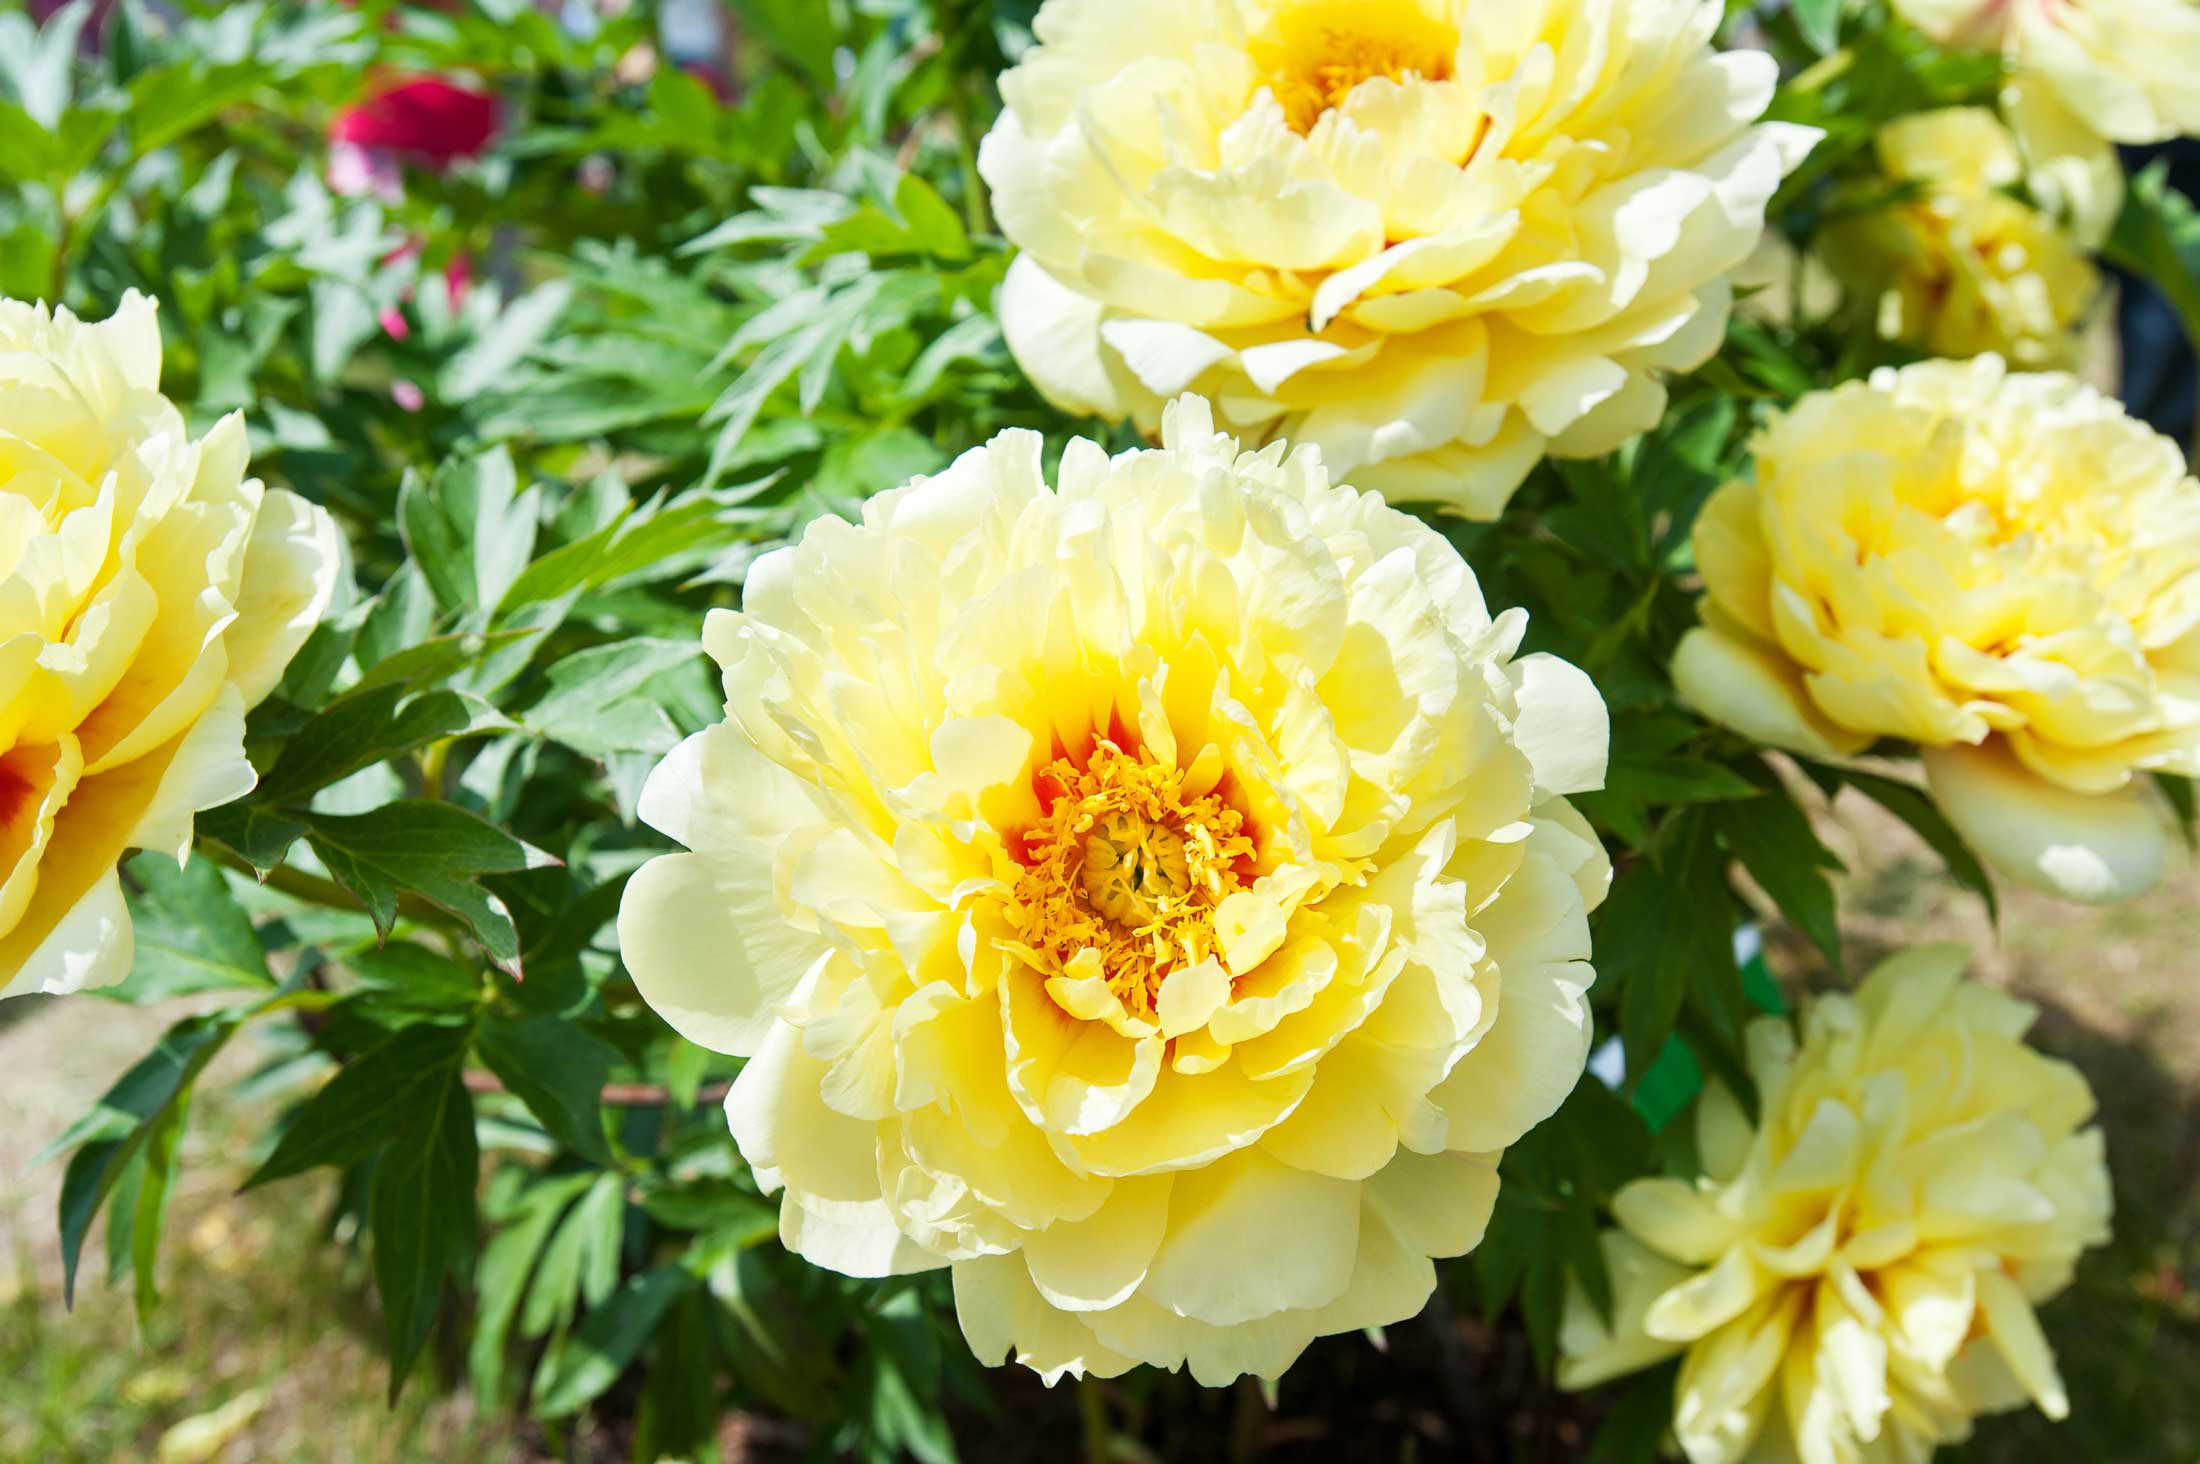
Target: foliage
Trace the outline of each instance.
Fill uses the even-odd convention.
[[[142,1317],[160,1306],[162,1224],[194,1095],[215,1055],[249,1031],[286,1041],[287,1115],[256,1147],[253,1185],[288,1184],[328,1200],[328,1232],[372,1259],[395,1395],[428,1359],[455,1359],[484,1405],[525,1407],[552,1432],[611,1406],[638,1419],[638,1457],[693,1455],[735,1403],[804,1422],[823,1453],[953,1459],[943,1394],[986,1406],[938,1276],[863,1283],[813,1270],[777,1248],[775,1212],[729,1142],[715,1102],[737,1065],[680,1041],[639,1003],[610,929],[624,879],[663,843],[634,821],[641,778],[676,741],[720,715],[698,628],[770,546],[1013,425],[1043,430],[1054,451],[1079,431],[1022,383],[990,311],[1010,253],[990,224],[973,153],[1034,6],[957,0],[741,0],[729,101],[648,53],[657,17],[646,3],[578,31],[515,1],[119,5],[92,47],[84,0],[44,24],[0,14],[0,291],[101,313],[130,286],[161,299],[167,388],[197,421],[243,409],[260,473],[332,508],[345,524],[353,585],[249,725],[259,789],[203,820],[189,866],[142,854],[126,866],[139,958],[117,1001],[207,998],[52,1146],[68,1156],[59,1227],[73,1284],[97,1215]],[[1530,610],[1530,643],[1588,669],[1613,710],[1611,778],[1580,803],[1616,855],[1617,883],[1596,921],[1598,1035],[1617,1034],[1630,1079],[1615,1095],[1593,1081],[1510,1155],[1490,1238],[1449,1280],[1494,1317],[1515,1308],[1545,1363],[1567,1275],[1603,1297],[1597,1207],[1632,1174],[1687,1162],[1626,1100],[1669,1045],[1746,1094],[1740,1034],[1752,1006],[1729,938],[1732,921],[1781,917],[1840,964],[1834,859],[1810,832],[1814,801],[1846,786],[1915,826],[1965,885],[1994,898],[1977,861],[1913,786],[1889,776],[1777,762],[1679,707],[1663,668],[1694,614],[1689,527],[1711,489],[1744,470],[1754,424],[1803,390],[1903,358],[1841,306],[1741,314],[1716,359],[1679,383],[1663,427],[1607,460],[1543,466],[1496,525],[1443,524],[1498,603]],[[1924,107],[1992,98],[1998,62],[1937,52],[1883,10],[1814,1],[1729,13],[1779,55],[1789,79],[1774,113],[1829,132],[1776,207],[1791,244],[1886,192],[1867,148],[1878,123]],[[498,95],[505,123],[489,153],[443,172],[411,167],[393,196],[332,192],[321,138],[364,75],[460,72]],[[2109,256],[2157,282],[2200,336],[2200,228],[2156,176],[2134,186]],[[1646,1458],[1665,1422],[1653,1377],[1613,1413],[1603,1458]]]

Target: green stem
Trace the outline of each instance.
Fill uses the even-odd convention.
[[[1113,1436],[1107,1417],[1106,1402],[1097,1379],[1089,1376],[1079,1379],[1078,1398],[1085,1464],[1109,1464],[1113,1457]]]

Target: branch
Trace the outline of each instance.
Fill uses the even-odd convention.
[[[604,1105],[619,1107],[665,1107],[674,1105],[674,1097],[665,1085],[648,1083],[608,1083],[600,1091],[600,1100]],[[479,1095],[502,1094],[509,1091],[499,1078],[488,1072],[467,1069],[462,1076],[464,1087],[470,1093]],[[706,1084],[697,1091],[694,1106],[714,1105],[723,1101],[732,1085],[726,1082]]]

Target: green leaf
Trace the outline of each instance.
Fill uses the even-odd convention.
[[[527,726],[592,757],[619,751],[667,752],[679,741],[679,729],[649,695],[652,683],[696,661],[703,654],[700,641],[635,637],[576,652],[548,668],[548,691],[522,715]]]
[[[695,1279],[679,1267],[659,1266],[632,1278],[601,1305],[593,1309],[579,1331],[552,1348],[546,1356],[534,1390],[534,1409],[541,1417],[554,1418],[570,1416],[608,1389],[634,1360],[669,1306],[695,1284]]]
[[[1675,1387],[1679,1364],[1677,1360],[1653,1368],[1629,1380],[1591,1442],[1588,1464],[1659,1464],[1675,1405]]]
[[[2163,293],[2183,323],[2188,341],[2200,349],[2200,209],[2169,184],[2169,161],[2165,157],[2146,169],[2132,182],[2104,252],[2112,263],[2151,282]]]
[[[80,1252],[91,1223],[124,1174],[151,1142],[160,1117],[182,1098],[237,1027],[237,1017],[223,1013],[189,1018],[170,1028],[155,1047],[108,1090],[91,1112],[72,1126],[45,1151],[49,1155],[79,1145],[64,1175],[59,1201],[59,1228],[64,1267],[64,1299],[71,1305]]]
[[[478,1302],[468,1356],[468,1370],[477,1403],[485,1410],[501,1410],[511,1403],[505,1370],[506,1343],[528,1279],[551,1231],[574,1197],[593,1182],[594,1176],[584,1173],[548,1180],[530,1187],[521,1201],[518,1216],[492,1237],[484,1249],[476,1277]]]
[[[510,725],[490,706],[476,698],[444,688],[414,694],[402,683],[380,685],[344,696],[310,719],[289,739],[255,795],[270,804],[300,803],[321,789],[355,773],[443,739],[498,731]]]
[[[1621,1032],[1629,1074],[1646,1073],[1677,1024],[1683,1004],[1693,996],[1711,999],[1713,1012],[1726,1013],[1729,986],[1738,1001],[1739,981],[1732,945],[1732,901],[1709,818],[1695,810],[1677,820],[1661,856],[1641,859],[1618,880],[1594,926],[1599,974],[1619,986]],[[1738,1042],[1738,1013],[1730,1036]]]
[[[190,1089],[184,1088],[148,1123],[141,1174],[132,1208],[131,1254],[135,1277],[135,1303],[141,1326],[148,1325],[158,1305],[157,1261],[168,1201],[179,1170],[180,1146],[188,1115]]]
[[[481,1058],[513,1094],[520,1099],[559,1143],[588,1159],[605,1165],[614,1162],[603,1132],[600,1090],[619,1060],[617,1052],[564,1019],[548,1016],[528,1016],[512,1019],[493,1017],[482,1024],[479,1046]]]
[[[1776,785],[1760,796],[1717,805],[1711,813],[1719,836],[1785,916],[1823,951],[1837,972],[1843,967],[1835,895],[1827,872],[1841,872],[1840,861],[1819,841],[1807,815]]]
[[[592,1305],[609,1295],[616,1284],[624,1228],[625,1186],[621,1174],[609,1170],[598,1175],[585,1196],[574,1206],[545,1249],[520,1315],[521,1334],[537,1338],[568,1326],[584,1294]]]
[[[352,1060],[293,1115],[272,1154],[243,1186],[248,1189],[322,1165],[349,1166],[374,1154],[419,1111],[436,1107],[448,1082],[455,1082],[472,1034],[469,1026],[421,1024],[405,1027]]]
[[[288,810],[268,807],[249,797],[198,815],[195,821],[197,836],[202,840],[213,840],[228,847],[263,875],[283,864],[290,848],[308,832],[304,818]]]
[[[2196,835],[2200,835],[2200,824],[2196,824],[2196,817],[2200,817],[2200,800],[2196,800],[2194,780],[2187,777],[2157,772],[2155,781],[2176,814],[2179,827],[2189,847],[2196,844]]]
[[[102,993],[137,1004],[214,990],[239,989],[272,990],[275,986],[259,936],[231,894],[220,869],[207,857],[193,858],[180,868],[165,853],[145,852],[132,857],[124,867],[132,914],[136,958],[127,981]]]
[[[414,892],[463,920],[495,961],[509,969],[516,968],[520,953],[517,933],[504,902],[477,883],[479,876],[545,867],[557,861],[474,815],[445,803],[406,799],[360,815],[310,814],[308,838],[314,851],[338,882],[361,900],[383,935],[393,929],[401,893]]]
[[[1798,30],[1808,44],[1820,55],[1830,54],[1838,45],[1844,0],[1791,0],[1791,8]]]
[[[573,296],[568,283],[554,280],[512,301],[483,335],[452,357],[443,368],[438,381],[438,395],[447,402],[463,403],[499,383],[531,352],[549,337]]]
[[[428,480],[409,473],[400,489],[399,522],[408,551],[425,575],[438,603],[448,610],[495,607],[530,560],[538,524],[538,489],[519,492],[515,467],[507,450],[500,446],[476,457],[449,459]]]
[[[384,1313],[386,1344],[391,1366],[389,1397],[393,1405],[434,1321],[445,1279],[463,1281],[473,1253],[476,1234],[475,1190],[480,1176],[472,1105],[455,1067],[444,1067],[430,1090],[400,1112],[375,1168],[370,1203],[376,1285]]]
[[[461,1011],[478,1003],[486,993],[481,970],[408,941],[390,943],[349,953],[342,962],[368,990],[383,994],[405,1007],[429,1011]]]
[[[645,1373],[637,1426],[636,1457],[650,1459],[698,1458],[716,1435],[722,1403],[716,1374],[710,1298],[700,1287],[690,1287],[674,1300],[658,1330]]]

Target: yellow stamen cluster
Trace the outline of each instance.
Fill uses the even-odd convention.
[[[1208,958],[1216,948],[1212,914],[1219,903],[1242,886],[1237,867],[1255,853],[1241,814],[1214,790],[1188,797],[1183,773],[1132,753],[1103,738],[1082,768],[1065,756],[1038,772],[1033,782],[1055,796],[1042,822],[1023,836],[1024,871],[1016,886],[1013,918],[1032,947],[1066,965],[1084,949],[1098,950],[1110,988],[1134,1016],[1152,1017],[1162,981],[1172,971]]]
[[[1283,108],[1290,126],[1301,135],[1309,134],[1325,113],[1340,107],[1359,85],[1378,76],[1401,82],[1410,76],[1432,81],[1448,80],[1452,73],[1452,53],[1458,42],[1457,34],[1419,14],[1381,17],[1388,25],[1369,24],[1371,17],[1360,17],[1354,26],[1314,20],[1286,26],[1279,58],[1267,79]]]

